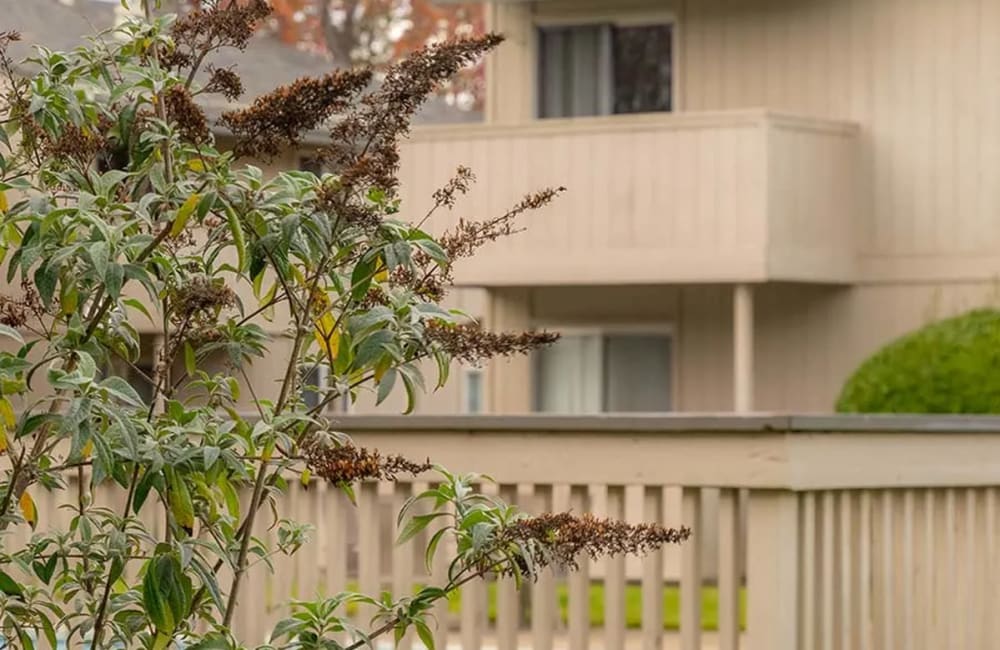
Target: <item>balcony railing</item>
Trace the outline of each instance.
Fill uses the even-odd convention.
[[[847,123],[749,110],[713,113],[691,113],[550,120],[507,126],[479,125],[420,128],[404,146],[401,178],[404,203],[416,215],[429,205],[431,191],[445,183],[459,165],[470,167],[480,179],[468,197],[453,211],[441,211],[431,225],[438,232],[459,218],[499,216],[528,191],[547,186],[567,186],[566,195],[540,213],[523,218],[528,232],[490,246],[460,267],[459,282],[479,286],[519,285],[749,281],[779,280],[843,282],[854,278],[855,225],[864,215],[857,127]]]

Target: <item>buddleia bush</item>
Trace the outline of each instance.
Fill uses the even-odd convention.
[[[324,416],[327,405],[371,387],[380,402],[395,390],[406,392],[409,404],[426,383],[421,368],[436,366],[440,387],[454,358],[476,363],[497,355],[523,353],[556,338],[545,332],[488,332],[443,305],[455,261],[518,229],[516,217],[553,199],[558,189],[540,190],[497,217],[467,222],[436,238],[421,228],[427,217],[408,218],[397,198],[398,144],[418,107],[437,85],[499,43],[497,35],[433,44],[394,66],[377,80],[366,70],[335,71],[319,79],[302,79],[229,110],[214,124],[201,107],[212,94],[235,101],[243,86],[235,70],[210,68],[211,54],[222,48],[243,48],[270,8],[262,1],[212,3],[181,18],[146,12],[68,53],[39,48],[30,60],[16,64],[7,52],[17,33],[0,34],[0,250],[8,289],[0,299],[0,332],[7,344],[0,355],[0,632],[10,645],[33,649],[36,638],[93,648],[242,648],[266,641],[234,638],[231,627],[248,571],[267,571],[267,558],[308,550],[308,523],[285,520],[282,495],[291,481],[328,481],[350,497],[357,482],[420,474],[437,486],[413,499],[400,514],[404,543],[429,526],[428,560],[449,562],[446,583],[395,597],[350,592],[290,605],[293,615],[271,631],[268,648],[360,648],[382,634],[415,631],[430,643],[428,609],[463,583],[493,574],[530,580],[542,566],[574,563],[578,554],[641,552],[686,538],[688,531],[632,526],[566,514],[534,518],[472,488],[482,477],[452,473],[428,460],[401,458],[358,447]],[[326,129],[330,138],[315,154],[332,173],[281,172],[267,178],[253,163],[300,145],[304,134]],[[139,321],[154,322],[161,341],[152,372],[139,367]],[[450,207],[473,179],[469,170],[460,170],[452,182],[433,193],[435,208]],[[269,505],[281,521],[274,545],[252,535],[256,518]],[[73,510],[67,526],[37,506],[42,491],[52,491]],[[254,386],[247,368],[265,358],[281,377],[279,387]],[[309,406],[302,399],[303,378],[323,366],[331,379]],[[267,317],[282,321],[288,354],[267,356],[272,340],[262,324]],[[347,609],[364,602],[378,612],[371,629],[353,628]],[[153,386],[147,396],[107,369],[118,364]],[[453,557],[434,559],[439,541],[453,537]],[[241,395],[250,395],[252,416],[238,411]],[[220,128],[231,134],[224,148],[215,139]]]

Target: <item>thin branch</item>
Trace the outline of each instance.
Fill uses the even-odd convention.
[[[96,620],[95,620],[91,650],[99,648],[104,629],[107,612],[107,607],[113,582],[111,568],[108,567],[108,576],[105,582],[104,589]],[[123,532],[129,516],[138,482],[140,466],[137,462],[134,467],[130,482],[129,491],[122,512],[122,520],[118,527],[119,532]]]

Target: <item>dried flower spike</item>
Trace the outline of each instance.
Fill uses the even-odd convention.
[[[437,343],[450,355],[466,363],[477,365],[494,357],[524,354],[540,347],[550,345],[559,339],[559,334],[545,331],[509,332],[496,333],[484,330],[478,323],[450,324],[439,321],[432,321],[427,324],[427,333],[429,338]]]
[[[364,480],[380,480],[395,481],[400,474],[418,475],[433,468],[431,462],[415,463],[399,455],[382,456],[380,452],[348,444],[340,446],[315,442],[305,447],[303,452],[306,462],[313,474],[337,485],[350,484]]]
[[[371,79],[371,72],[366,70],[340,70],[318,79],[303,78],[259,97],[248,108],[224,112],[220,121],[222,125],[230,129],[236,138],[235,150],[238,155],[270,157],[276,156],[287,147],[295,147],[306,133],[317,128],[332,116],[345,110]]]
[[[548,513],[516,520],[499,531],[497,539],[499,545],[515,544],[529,552],[531,562],[536,569],[553,565],[576,569],[580,555],[585,555],[593,559],[609,556],[624,555],[644,555],[668,544],[678,544],[690,538],[691,530],[685,527],[677,529],[664,527],[658,524],[630,524],[617,520],[599,518],[591,514],[575,515],[568,513]]]

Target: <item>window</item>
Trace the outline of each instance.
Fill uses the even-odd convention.
[[[322,165],[316,158],[310,157],[301,157],[299,160],[299,171],[309,172],[317,176],[321,176],[324,170]]]
[[[108,361],[99,371],[98,375],[101,379],[112,376],[117,376],[128,382],[144,402],[149,405],[153,397],[155,375],[156,335],[146,334],[141,334],[139,338],[139,356],[131,363],[117,356],[112,356]]]
[[[328,367],[321,364],[304,368],[301,389],[302,399],[306,408],[311,409],[315,408],[320,402],[328,388]]]
[[[331,388],[331,383],[328,365],[314,365],[310,364],[302,369],[302,378],[300,389],[303,402],[307,409],[312,409],[317,406]],[[331,406],[339,413],[349,413],[351,409],[351,400],[349,394],[344,394],[331,401],[326,410]]]
[[[670,23],[620,26],[609,24],[543,27],[539,31],[539,100],[538,111],[540,117],[568,117],[666,111],[672,110],[672,70],[673,32]]]
[[[463,412],[469,414],[478,414],[483,412],[483,375],[482,370],[475,368],[465,369],[463,376],[464,383],[463,390]]]
[[[574,414],[608,412],[663,412],[672,410],[672,353],[671,338],[666,334],[645,332],[627,333],[566,334],[555,344],[538,352],[535,357],[535,407],[537,411]]]

